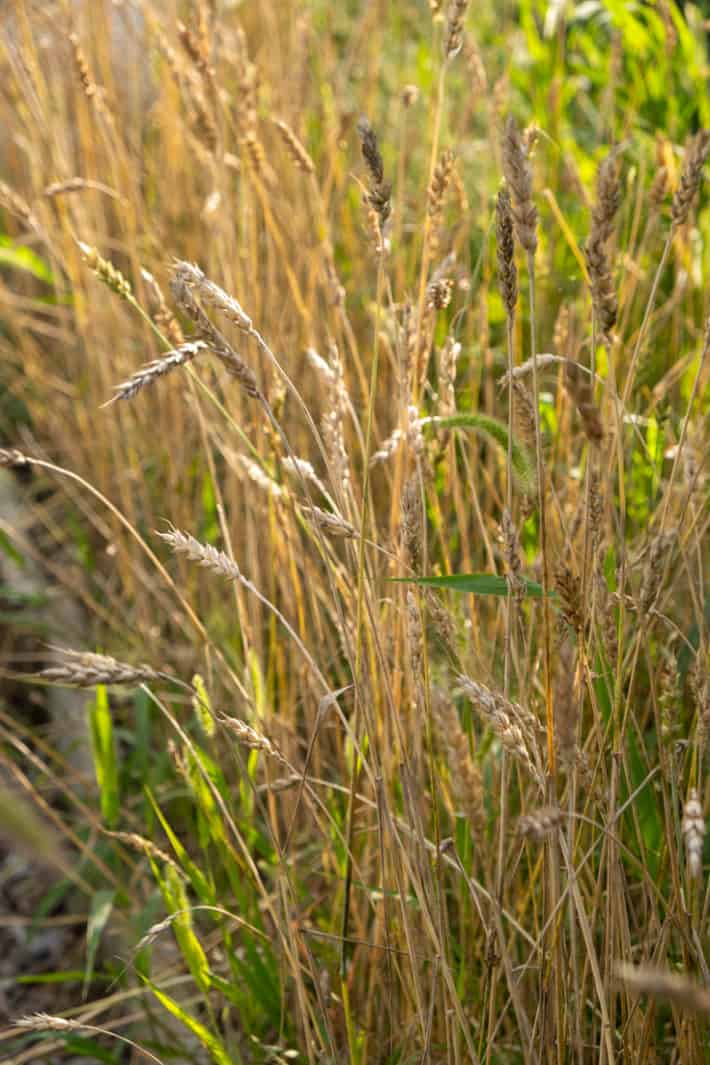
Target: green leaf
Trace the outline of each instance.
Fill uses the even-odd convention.
[[[149,802],[170,842],[172,848],[180,865],[190,880],[201,902],[209,904],[215,904],[216,900],[213,888],[198,866],[192,860],[167,820],[150,788],[146,785],[144,790]]]
[[[188,1028],[197,1038],[210,1054],[216,1065],[233,1065],[232,1059],[218,1038],[214,1035],[198,1020],[182,1008],[182,1006],[146,978],[143,976],[144,981],[158,1000],[171,1014]]]
[[[506,597],[508,593],[508,584],[506,578],[497,574],[475,573],[471,574],[458,574],[446,576],[428,576],[416,578],[392,578],[392,582],[407,583],[436,588],[447,589],[459,592]],[[523,578],[526,595],[533,598],[541,598],[544,590],[540,584],[527,578]]]
[[[190,903],[184,884],[178,872],[174,867],[166,865],[162,876],[154,863],[154,870],[168,914],[177,914],[172,921],[172,928],[181,951],[196,984],[204,994],[210,989],[210,974],[208,960],[193,927]]]
[[[118,772],[113,732],[113,726],[106,687],[100,684],[96,689],[95,698],[89,706],[90,725],[96,777],[100,792],[100,799],[102,815],[109,828],[117,822],[119,810],[119,795]]]
[[[16,243],[6,236],[0,236],[0,266],[6,266],[28,272],[39,280],[52,284],[54,280],[52,272],[48,264],[31,249]]]
[[[85,998],[92,978],[97,950],[104,930],[112,911],[116,892],[108,889],[98,891],[92,896],[86,932],[87,947],[86,962],[83,985],[83,997]]]
[[[508,443],[508,429],[503,423],[486,415],[470,413],[459,413],[446,417],[428,417],[423,420],[423,425],[430,425],[440,429],[460,429],[471,430],[483,434],[495,442],[507,453]],[[512,443],[512,464],[513,474],[519,485],[525,492],[532,493],[536,484],[536,477],[534,461],[528,450],[513,438]]]

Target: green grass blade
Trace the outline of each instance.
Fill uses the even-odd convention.
[[[428,417],[423,420],[423,424],[432,426],[438,429],[463,429],[481,433],[498,444],[506,454],[508,446],[508,430],[505,424],[487,415],[470,413],[458,413],[447,417]],[[536,484],[536,476],[534,460],[528,449],[513,438],[512,443],[512,460],[513,474],[521,489],[530,494],[534,491]]]
[[[407,583],[465,593],[506,597],[508,593],[508,585],[506,577],[494,574],[474,573],[472,574],[457,574],[445,576],[429,576],[414,578],[392,578],[392,582]],[[541,584],[524,577],[525,595],[532,598],[540,598],[544,594]]]
[[[144,977],[145,982],[159,1002],[177,1019],[191,1031],[211,1056],[216,1065],[233,1065],[233,1062],[220,1040],[199,1021],[185,1010],[182,1006],[155,985],[148,979]]]
[[[109,706],[106,686],[100,685],[96,687],[95,700],[89,704],[90,726],[96,777],[100,793],[100,800],[102,816],[108,826],[113,827],[118,820],[119,808],[119,791],[118,772],[113,731],[113,724]]]

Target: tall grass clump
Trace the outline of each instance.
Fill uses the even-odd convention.
[[[62,989],[52,1011],[16,990],[6,1032],[11,1062],[86,1057],[159,1061],[464,1062],[706,1061],[708,1046],[707,744],[710,732],[707,451],[710,227],[704,178],[710,143],[706,45],[696,8],[605,6],[569,14],[564,5],[435,3],[356,5],[80,1],[16,5],[2,32],[1,321],[0,471],[24,502],[25,521],[0,520],[0,549],[15,567],[40,566],[49,598],[76,604],[74,631],[51,611],[25,626],[17,603],[4,619],[3,767],[52,834],[35,921],[81,914],[74,958],[42,975]],[[92,773],[74,766],[50,721],[58,686],[82,700],[90,749]],[[6,835],[22,840],[17,818],[6,817]]]

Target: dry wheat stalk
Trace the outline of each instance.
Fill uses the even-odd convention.
[[[577,731],[579,715],[579,702],[576,683],[576,666],[575,649],[570,639],[564,639],[559,650],[556,681],[554,691],[555,735],[558,756],[562,764],[569,767],[577,760]]]
[[[246,393],[253,398],[262,399],[255,375],[209,318],[195,296],[194,289],[211,301],[245,332],[251,330],[251,322],[236,302],[218,287],[207,281],[199,268],[177,261],[170,284],[173,295],[178,304],[192,320],[199,334],[221,361],[229,373],[236,378]],[[207,282],[203,292],[200,277]]]
[[[422,501],[417,477],[413,475],[405,482],[400,503],[400,533],[405,562],[415,573],[419,572],[422,563],[424,516]]]
[[[613,221],[619,207],[621,197],[615,153],[611,152],[600,165],[597,176],[597,199],[592,211],[592,222],[589,237],[585,247],[585,256],[589,272],[593,305],[596,322],[604,339],[608,342],[617,317],[617,300],[607,247],[613,231]]]
[[[357,536],[355,528],[338,513],[326,511],[316,506],[303,507],[304,515],[313,522],[325,533],[334,536],[350,538]]]
[[[107,287],[118,294],[122,299],[131,299],[133,294],[130,283],[118,269],[109,261],[100,256],[98,250],[79,240],[78,245],[85,263]]]
[[[0,448],[0,467],[7,467],[11,468],[16,467],[25,467],[30,465],[31,461],[27,456],[17,449],[11,448]]]
[[[535,811],[529,814],[520,817],[517,823],[517,830],[520,835],[535,842],[539,843],[558,829],[563,821],[563,812],[557,807],[548,806]]]
[[[710,1015],[710,989],[691,982],[686,976],[651,967],[636,967],[628,963],[618,962],[614,967],[614,974],[618,982],[633,992],[648,994],[655,998],[668,1001],[680,1009]]]
[[[514,317],[518,296],[517,271],[514,256],[513,217],[510,198],[507,188],[503,187],[499,190],[496,202],[496,244],[499,282],[502,297],[508,319],[512,321]]]
[[[541,760],[538,742],[533,730],[538,731],[539,726],[530,713],[492,690],[462,674],[456,677],[462,693],[466,695],[500,740],[502,745],[523,764],[540,787],[544,787],[544,778],[541,767]]]
[[[281,136],[283,142],[292,160],[297,168],[308,174],[312,174],[315,169],[314,163],[306,149],[295,133],[287,123],[283,120],[273,118],[272,122],[278,130]]]
[[[685,843],[689,873],[693,877],[700,876],[702,869],[703,844],[706,828],[702,807],[700,803],[697,790],[693,788],[689,793],[688,799],[684,807],[681,825],[681,830]]]
[[[464,30],[463,24],[469,3],[469,0],[451,0],[448,16],[444,46],[444,53],[448,61],[452,59],[460,52],[463,44]]]
[[[160,532],[156,534],[167,543],[178,553],[185,554],[189,559],[229,580],[241,580],[242,576],[237,564],[223,552],[211,545],[203,544],[191,535],[176,529],[172,528],[166,532]]]
[[[521,246],[529,254],[534,255],[537,247],[537,237],[536,233],[538,213],[533,201],[532,171],[529,163],[527,151],[514,118],[511,114],[506,121],[503,142],[503,169],[508,186],[512,193],[512,202],[511,207],[516,235]]]
[[[562,616],[578,635],[582,633],[584,626],[584,613],[582,601],[581,582],[579,577],[575,574],[567,563],[561,562],[557,567],[555,574],[555,582],[559,596]]]
[[[362,116],[358,123],[357,130],[361,143],[361,149],[370,177],[369,190],[366,201],[378,216],[380,228],[383,228],[391,212],[391,184],[384,180],[384,166],[378,143],[377,137],[367,117]]]
[[[510,590],[519,602],[523,599],[525,589],[525,583],[523,577],[519,542],[517,532],[508,507],[505,507],[502,513],[500,531]]]
[[[250,749],[258,750],[275,759],[290,769],[290,765],[287,759],[269,738],[258,732],[244,721],[222,713],[216,713],[216,720],[236,736],[240,744]]]
[[[183,343],[181,346],[146,364],[130,376],[127,380],[115,387],[115,396],[108,402],[113,402],[132,398],[143,388],[152,384],[161,377],[175,369],[188,363],[197,357],[201,352],[209,350],[207,344],[201,341]]]
[[[699,189],[702,178],[702,171],[710,149],[710,130],[701,130],[692,137],[686,149],[682,174],[677,188],[673,197],[671,211],[672,231],[676,230],[686,222],[693,201]]]
[[[432,711],[440,739],[445,748],[454,797],[460,810],[467,818],[477,838],[482,839],[486,822],[482,777],[479,769],[471,755],[468,737],[461,725],[458,713],[452,700],[440,691],[435,691],[432,700]]]
[[[80,687],[92,687],[98,685],[133,685],[161,679],[161,674],[145,664],[135,666],[120,662],[108,656],[62,648],[55,648],[64,660],[62,664],[39,671],[37,677],[50,682]]]
[[[439,412],[442,417],[452,415],[456,409],[455,387],[458,357],[461,351],[461,344],[448,336],[439,354],[438,372]]]
[[[173,280],[176,290],[181,291],[186,289],[191,293],[194,289],[203,302],[219,311],[242,331],[250,334],[253,330],[252,322],[236,299],[224,291],[219,285],[207,278],[203,271],[195,264],[180,260],[176,260],[173,266]]]

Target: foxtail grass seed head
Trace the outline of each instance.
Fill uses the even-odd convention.
[[[693,201],[699,189],[702,178],[702,171],[710,150],[710,130],[701,130],[692,137],[686,149],[682,174],[677,188],[673,197],[671,210],[672,230],[676,230],[686,222]]]
[[[514,256],[513,218],[510,197],[507,188],[503,187],[499,190],[496,202],[496,236],[498,271],[500,289],[507,316],[510,321],[514,318],[518,295],[517,271]]]
[[[121,272],[109,261],[101,257],[96,249],[81,241],[77,241],[78,245],[85,263],[103,283],[123,299],[132,299],[132,289],[130,284]]]
[[[506,121],[503,140],[503,167],[506,180],[512,195],[512,210],[515,232],[521,246],[529,255],[534,255],[537,247],[537,229],[538,213],[533,201],[532,172],[526,148],[515,120],[511,114]]]
[[[702,865],[703,845],[706,828],[702,809],[696,789],[691,789],[689,796],[684,808],[681,829],[685,844],[689,874],[693,877],[699,877],[702,871]]]
[[[60,648],[59,653],[63,660],[61,664],[41,670],[38,674],[40,678],[53,683],[78,687],[92,687],[98,685],[136,685],[144,682],[160,680],[160,674],[147,665],[143,664],[135,666],[120,662],[108,656],[92,653]]]

